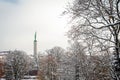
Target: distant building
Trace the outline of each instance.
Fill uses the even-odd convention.
[[[3,56],[0,56],[0,79],[4,74],[4,67]]]
[[[5,73],[4,66],[5,61],[6,55],[7,54],[11,51],[0,51],[0,78],[4,76],[4,71]]]

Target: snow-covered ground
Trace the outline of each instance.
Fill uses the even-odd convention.
[[[25,76],[24,79],[21,80],[37,80],[37,77],[35,76]],[[0,80],[6,80],[4,78],[0,78]]]
[[[36,79],[21,79],[24,80],[38,80]]]
[[[24,80],[38,80],[36,79],[21,79]],[[2,78],[1,78],[0,80],[6,80]]]
[[[24,76],[24,79],[21,80],[37,80],[37,77],[35,76]],[[4,78],[0,78],[0,80],[6,80]]]

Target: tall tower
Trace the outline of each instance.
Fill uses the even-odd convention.
[[[38,60],[37,47],[37,41],[36,36],[37,38],[37,33],[35,31],[34,40],[34,55],[35,63],[35,67],[37,71],[36,73],[38,73],[39,67]]]
[[[36,39],[37,35],[35,31],[34,40],[34,54],[35,60],[37,57],[37,40]]]

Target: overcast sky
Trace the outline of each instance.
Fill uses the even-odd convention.
[[[59,46],[65,48],[67,47],[67,36],[66,38],[65,33],[67,30],[67,20],[64,16],[60,16],[63,10],[64,12],[65,7],[69,0],[0,0],[0,51],[9,50],[13,50],[17,49],[18,50],[22,50],[28,53],[28,54],[32,54],[33,52],[33,43],[35,30],[37,33],[38,47],[38,51],[43,51],[47,49],[49,49],[55,46]]]

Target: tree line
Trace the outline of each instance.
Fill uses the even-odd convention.
[[[109,61],[110,56],[109,53],[105,53],[101,55],[88,55],[86,52],[86,47],[82,46],[80,43],[76,42],[75,42],[71,44],[70,47],[66,50],[62,48],[57,46],[52,48],[53,49],[46,50],[45,53],[38,53],[38,60],[37,65],[39,65],[38,71],[36,76],[38,80],[111,80],[111,76],[113,76],[110,74],[111,70],[111,66]],[[15,50],[16,51],[11,51],[10,53],[6,55],[6,57],[4,65],[4,74],[5,72],[4,78],[7,80],[20,80],[24,79],[25,76],[30,76],[29,71],[34,70],[36,66],[35,66],[36,64],[34,59],[32,56],[28,55],[24,52],[23,51]]]

